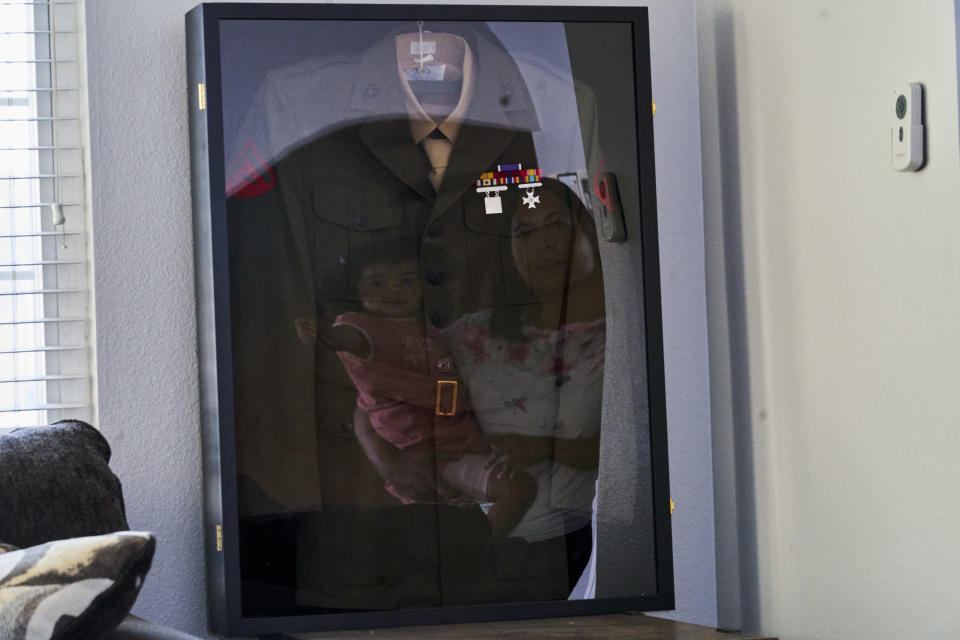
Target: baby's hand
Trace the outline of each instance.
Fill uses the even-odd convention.
[[[510,480],[514,478],[518,469],[510,460],[507,453],[493,449],[484,462],[484,469],[493,469],[493,473],[499,479],[505,479]]]
[[[302,343],[306,345],[311,345],[315,344],[318,333],[318,323],[314,320],[303,318],[299,318],[295,320],[295,325],[298,336]]]

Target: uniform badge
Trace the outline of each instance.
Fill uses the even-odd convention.
[[[226,194],[229,197],[245,199],[254,198],[270,191],[276,186],[276,178],[274,170],[260,155],[253,139],[250,139],[227,169]]]
[[[498,214],[503,213],[501,198],[499,192],[507,190],[511,184],[526,192],[522,200],[523,204],[532,210],[541,200],[534,190],[543,185],[540,181],[542,174],[541,169],[531,169],[523,170],[522,164],[511,164],[497,165],[496,171],[483,173],[475,183],[477,192],[484,195],[485,214]]]

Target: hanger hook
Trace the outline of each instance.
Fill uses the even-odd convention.
[[[423,20],[418,20],[417,23],[419,35],[419,62],[418,75],[419,81],[423,79],[424,56],[423,37]]]

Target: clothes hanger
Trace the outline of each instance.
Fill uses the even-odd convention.
[[[411,72],[416,69],[416,74],[410,73],[406,74],[407,80],[422,80],[429,81],[461,79],[466,49],[467,45],[463,38],[455,34],[443,32],[433,32],[424,28],[424,20],[417,20],[417,32],[402,33],[397,36],[398,44],[397,52],[400,65],[403,70]],[[436,74],[441,68],[444,72],[438,77],[430,77],[431,72]]]

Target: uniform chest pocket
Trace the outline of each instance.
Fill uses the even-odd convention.
[[[396,227],[402,223],[404,216],[404,191],[385,188],[372,180],[368,183],[363,181],[349,182],[318,182],[313,185],[311,203],[313,214],[320,221],[358,232],[374,231]]]
[[[516,188],[512,187],[501,193],[502,214],[487,214],[484,202],[485,195],[469,192],[465,195],[463,208],[464,224],[467,230],[467,265],[474,301],[478,306],[487,307],[522,304],[532,302],[533,296],[529,286],[521,279],[512,254],[512,217],[520,202]]]
[[[501,192],[497,195],[502,213],[488,214],[485,200],[489,197],[471,190],[464,197],[464,211],[465,223],[468,229],[474,232],[509,237],[511,233],[511,224],[513,216],[520,202],[515,192],[517,191],[515,187],[511,186],[506,190]]]
[[[402,193],[378,188],[375,184],[342,183],[318,183],[313,186],[311,208],[317,221],[314,242],[314,259],[317,284],[317,294],[320,299],[354,301],[358,300],[356,288],[361,263],[369,261],[378,244],[387,237],[408,235],[413,231],[407,227]]]

